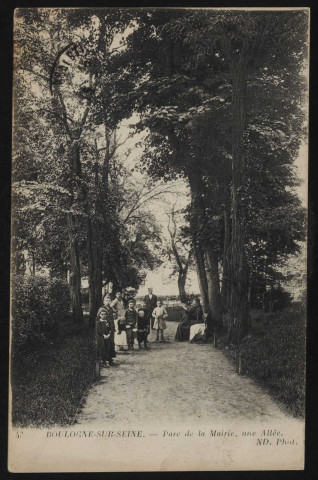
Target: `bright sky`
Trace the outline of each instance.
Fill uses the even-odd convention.
[[[150,211],[154,214],[157,221],[161,227],[163,239],[168,239],[168,235],[167,227],[168,221],[167,212],[174,203],[176,210],[184,208],[189,204],[189,192],[187,183],[182,179],[167,183],[167,187],[174,193],[166,194],[164,198],[160,197],[149,202],[148,207]],[[177,276],[170,279],[169,275],[171,271],[169,266],[164,267],[159,267],[156,271],[148,272],[145,282],[145,285],[141,285],[137,295],[146,295],[148,287],[153,287],[155,293],[160,296],[171,295],[178,295]],[[133,150],[127,162],[126,166],[133,168],[138,162],[143,152],[143,146],[135,147],[135,143],[142,141],[144,134],[138,134],[126,142],[119,151],[125,152],[129,147]],[[186,289],[188,293],[199,293],[199,288],[196,274],[191,270],[188,275],[188,279]],[[130,119],[124,121],[120,131],[120,136],[125,139],[130,131],[128,126],[138,120],[138,116],[134,116]],[[140,173],[133,172],[132,175],[140,175]]]

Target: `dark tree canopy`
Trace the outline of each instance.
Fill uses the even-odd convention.
[[[308,12],[304,10],[258,11],[183,9],[40,9],[19,9],[16,13],[14,99],[15,116],[13,177],[16,214],[13,224],[13,243],[16,253],[31,252],[38,267],[48,267],[53,275],[70,273],[74,320],[81,321],[80,285],[83,274],[89,278],[90,313],[93,320],[105,284],[111,281],[119,288],[140,285],[148,271],[161,264],[161,232],[154,215],[147,208],[152,197],[162,198],[172,181],[181,177],[188,185],[191,199],[186,216],[188,239],[197,273],[204,310],[209,310],[216,329],[225,326],[228,317],[229,342],[239,343],[249,329],[249,310],[252,286],[263,292],[281,283],[281,269],[289,256],[298,253],[305,229],[305,213],[296,191],[299,182],[293,166],[305,137],[307,81],[305,77],[308,48]],[[142,153],[132,171],[125,163],[134,147],[122,147],[126,143],[119,135],[125,122],[131,123],[128,137],[142,135]]]

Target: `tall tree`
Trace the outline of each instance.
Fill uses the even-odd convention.
[[[103,242],[113,241],[104,234],[110,222],[104,221],[112,202],[108,195],[109,163],[116,149],[116,142],[112,140],[118,124],[127,111],[116,97],[124,82],[127,88],[134,78],[128,79],[128,72],[123,79],[124,66],[116,71],[118,59],[113,58],[123,47],[123,42],[116,37],[130,25],[132,13],[122,11],[73,9],[67,10],[44,10],[38,9],[33,11],[21,10],[17,15],[19,27],[16,31],[18,76],[35,81],[39,99],[42,103],[40,110],[49,122],[45,126],[48,137],[63,138],[64,159],[70,167],[64,184],[70,193],[67,218],[70,254],[70,275],[74,321],[82,321],[80,290],[81,283],[79,241],[83,236],[83,228],[86,223],[87,238],[85,241],[88,251],[90,294],[90,318],[94,321],[97,308],[101,302],[103,265]],[[104,137],[100,145],[89,145],[88,135],[95,136],[101,125],[104,130]],[[84,171],[85,179],[93,177],[92,183],[84,182]],[[59,145],[56,151],[57,158],[61,154]],[[21,108],[24,108],[23,101],[23,94],[21,100]],[[30,103],[29,108],[34,110],[34,104]]]
[[[223,56],[228,68],[228,79],[232,88],[232,175],[231,198],[232,209],[231,264],[231,323],[229,335],[229,340],[235,343],[239,342],[247,331],[249,318],[248,305],[248,284],[249,278],[246,254],[247,232],[248,184],[246,161],[247,144],[244,137],[247,131],[248,119],[248,105],[247,100],[250,93],[248,82],[252,84],[260,69],[270,69],[280,76],[285,77],[287,66],[289,75],[293,75],[298,84],[304,62],[304,54],[306,47],[308,21],[306,12],[282,12],[268,13],[250,12],[246,13],[232,12],[225,12],[220,15],[210,16],[204,12],[207,29],[212,35],[216,50],[220,46],[219,54]],[[301,88],[296,94],[296,101],[301,100],[302,92]]]
[[[169,70],[171,77],[155,81],[155,68],[151,69],[152,80],[145,84],[150,96],[153,86],[166,95],[165,102],[156,97],[156,112],[152,107],[149,111],[157,116],[147,126],[158,131],[158,123],[164,124],[166,137],[175,151],[175,156],[184,160],[184,140],[176,142],[181,126],[180,122],[188,116],[179,110],[185,105],[186,92],[201,93],[201,104],[196,103],[200,97],[195,100],[193,108],[187,109],[191,119],[190,124],[195,125],[198,118],[204,116],[209,109],[211,113],[210,118],[222,112],[217,106],[223,101],[223,111],[228,110],[228,120],[221,124],[229,136],[229,147],[225,153],[231,157],[231,253],[230,258],[231,272],[230,276],[231,288],[231,317],[229,340],[236,343],[240,341],[248,329],[249,318],[248,305],[249,276],[247,258],[249,207],[251,199],[249,192],[250,179],[247,168],[247,157],[251,143],[250,128],[253,124],[256,129],[261,122],[254,107],[260,103],[255,100],[255,89],[263,103],[261,108],[283,102],[285,111],[297,113],[288,122],[295,136],[300,133],[294,149],[288,149],[285,153],[294,159],[301,141],[301,126],[303,119],[301,114],[304,86],[302,75],[307,44],[307,32],[308,22],[307,13],[303,11],[279,12],[194,11],[163,19],[157,33],[166,39],[162,46],[162,51],[166,51],[167,38],[173,43]],[[279,91],[273,97],[273,88],[285,82],[289,86],[293,81],[298,90],[289,90],[289,96],[282,99]],[[192,59],[196,69],[192,77],[197,75],[195,87],[191,89],[191,76],[185,74]],[[178,82],[178,88],[183,94],[181,104],[176,93],[167,100],[167,94],[173,92],[173,81]],[[278,110],[272,108],[273,115],[266,117],[266,123],[274,120]],[[184,48],[188,48],[188,66],[185,61]],[[147,103],[147,93],[143,98],[142,109]],[[217,160],[213,154],[211,160]]]
[[[175,209],[175,204],[173,204],[168,214],[167,212],[168,219],[168,223],[167,227],[170,238],[166,253],[168,256],[173,267],[172,275],[177,274],[177,279],[179,295],[181,302],[187,302],[187,297],[185,287],[189,268],[191,265],[193,255],[193,251],[188,232],[186,227],[178,228],[177,221],[178,212]]]

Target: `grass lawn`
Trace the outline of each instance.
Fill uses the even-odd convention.
[[[303,417],[305,410],[305,369],[306,321],[304,307],[295,304],[281,312],[266,314],[252,311],[252,322],[250,335],[246,339],[241,346],[243,374],[250,376],[259,384],[268,390],[270,394],[284,405],[290,413],[297,417]],[[238,348],[231,346],[223,351],[234,361],[238,362]]]
[[[69,425],[74,423],[76,412],[83,396],[94,379],[95,363],[95,350],[91,334],[86,328],[79,331],[60,336],[52,345],[44,347],[20,358],[13,358],[12,367],[12,386],[13,406],[12,417],[13,425],[22,427],[26,426],[45,427],[56,425]]]

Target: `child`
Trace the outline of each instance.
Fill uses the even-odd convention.
[[[103,306],[100,308],[106,311],[107,319],[110,325],[111,330],[110,335],[110,353],[111,359],[109,364],[114,365],[113,358],[116,357],[115,344],[114,339],[115,331],[114,312],[112,307],[111,306],[111,298],[109,294],[106,294],[103,299]]]
[[[111,306],[114,312],[115,318],[114,317],[115,329],[114,339],[115,345],[119,351],[123,351],[127,346],[125,319],[124,317],[125,315],[125,308],[122,294],[119,290],[116,294],[116,298],[111,302]]]
[[[111,355],[111,325],[107,317],[107,311],[103,307],[99,309],[97,318],[96,327],[96,337],[97,351],[98,359],[103,362],[103,365],[107,368],[109,368],[111,360],[112,360]]]
[[[152,316],[152,310],[148,308],[145,300],[141,300],[141,306],[140,308],[144,310],[145,314],[146,315],[144,315],[147,320],[147,334],[151,333],[150,332],[150,328]]]
[[[164,341],[164,335],[163,331],[166,327],[165,318],[169,317],[168,316],[166,309],[162,305],[162,301],[159,299],[157,302],[157,306],[153,311],[152,316],[155,318],[153,326],[154,329],[157,330],[157,334],[156,341],[159,341],[160,333],[161,331],[161,341]]]
[[[141,346],[141,343],[144,342],[144,348],[147,349],[149,348],[147,344],[147,337],[149,333],[150,329],[150,319],[148,311],[145,307],[145,303],[146,302],[142,301],[141,306],[138,310],[138,331],[137,335],[139,347],[140,350]]]
[[[128,348],[129,350],[133,350],[134,338],[134,332],[137,328],[138,322],[138,314],[135,308],[134,309],[135,304],[134,300],[129,300],[128,304],[128,308],[125,312],[125,317],[126,331]]]

